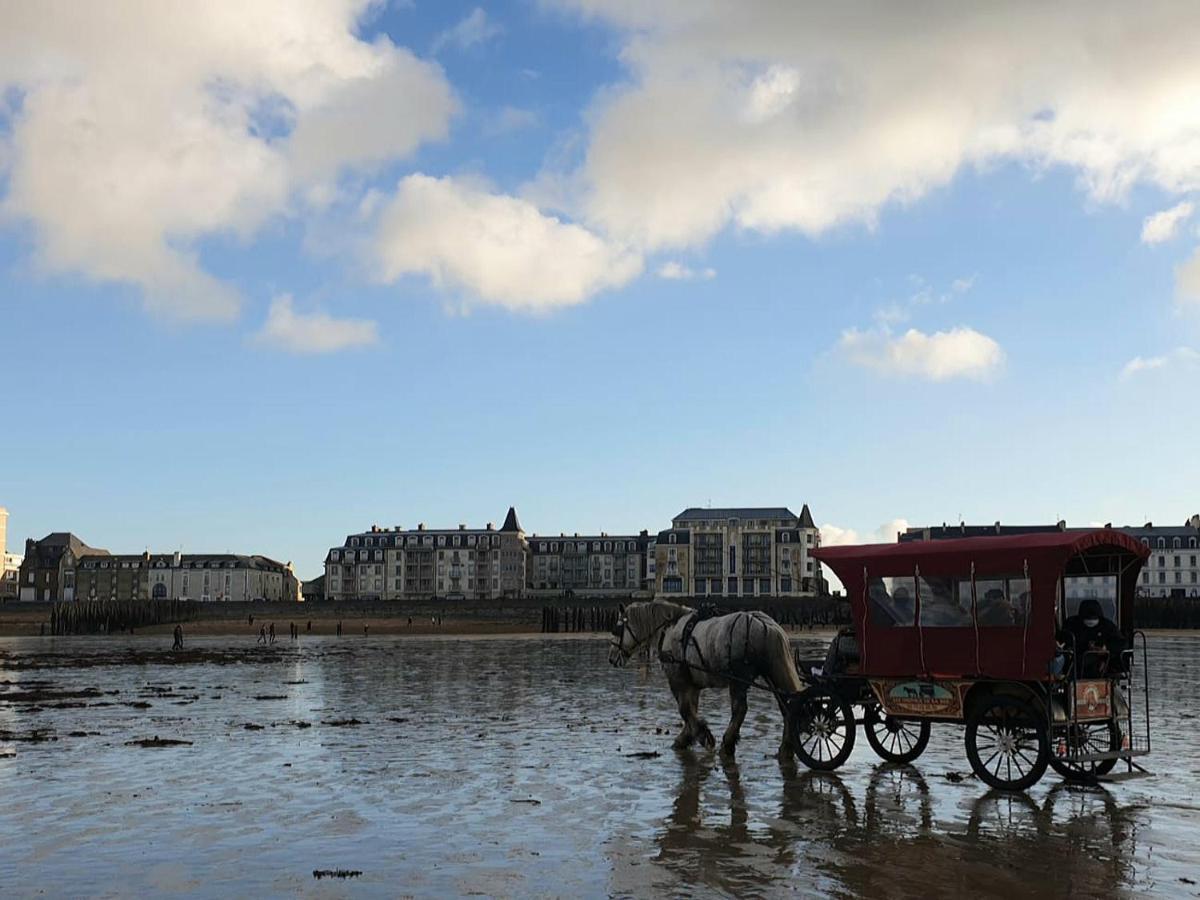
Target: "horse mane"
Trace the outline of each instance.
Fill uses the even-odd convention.
[[[637,602],[625,607],[625,613],[635,634],[645,642],[649,640],[662,629],[688,614],[694,612],[694,608],[662,600]]]

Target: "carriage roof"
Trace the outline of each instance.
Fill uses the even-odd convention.
[[[882,674],[916,674],[922,670],[1022,678],[1043,676],[1053,653],[1060,580],[1063,576],[1088,575],[1115,576],[1122,602],[1118,611],[1118,625],[1127,635],[1133,626],[1132,611],[1138,573],[1151,551],[1136,539],[1115,529],[1102,528],[997,536],[818,548],[813,555],[829,566],[845,585],[856,628],[864,642],[864,671]],[[964,579],[1021,576],[1029,580],[1029,610],[1023,627],[981,628],[977,619],[964,627],[938,628],[923,626],[918,619],[905,626],[880,626],[868,614],[868,586],[872,579],[914,575]],[[968,642],[959,635],[969,630],[976,638]]]

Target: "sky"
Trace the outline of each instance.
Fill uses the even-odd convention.
[[[1193,3],[925,4],[590,0],[427,2],[0,3],[0,377],[6,403],[0,450],[0,504],[9,508],[9,547],[64,529],[111,551],[254,552],[293,562],[303,578],[319,574],[326,550],[366,527],[500,523],[512,503],[529,533],[658,531],[686,506],[809,505],[827,543],[892,539],[904,525],[950,522],[1177,524],[1199,509],[1200,378],[1200,8]]]

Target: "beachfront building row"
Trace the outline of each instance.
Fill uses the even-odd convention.
[[[655,541],[656,593],[667,598],[676,595],[713,598],[730,597],[800,597],[824,594],[827,589],[820,563],[811,554],[820,544],[820,535],[806,503],[798,516],[786,507],[760,508],[688,508],[673,519],[671,528],[659,533]]]
[[[89,546],[69,531],[26,542],[26,552],[17,575],[20,601],[61,602],[93,600],[291,601],[300,600],[299,584],[290,563],[280,563],[261,555],[210,554],[155,554],[119,555]]]
[[[431,529],[422,524],[415,529],[373,527],[367,531],[348,535],[343,544],[330,550],[325,560],[324,597],[333,600],[503,599],[517,597],[646,597],[661,595],[804,597],[824,591],[820,567],[810,554],[819,544],[819,534],[806,505],[798,517],[785,507],[721,509],[687,509],[674,518],[672,528],[653,536],[644,530],[637,534],[526,534],[511,506],[502,527]]]
[[[1200,514],[1194,514],[1180,526],[1155,526],[1151,521],[1139,526],[1124,526],[1119,529],[1142,542],[1150,551],[1150,556],[1142,570],[1138,586],[1139,595],[1149,597],[1200,598]],[[897,538],[902,542],[1074,530],[1064,521],[1051,525],[1003,525],[999,522],[989,525],[973,525],[961,524],[909,528]],[[1112,576],[1082,576],[1073,579],[1065,588],[1068,599],[1085,598],[1103,599],[1113,593]]]
[[[7,527],[8,511],[0,505],[0,602],[6,602],[17,599],[19,594],[18,590],[19,572],[22,557],[16,554],[10,554],[7,550]]]

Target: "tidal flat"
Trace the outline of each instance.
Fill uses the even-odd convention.
[[[519,638],[308,636],[263,647],[250,638],[197,637],[175,654],[161,635],[0,639],[0,772],[6,800],[0,808],[0,881],[4,896],[581,896],[1083,896],[1200,895],[1200,637],[1160,632],[1150,637],[1150,678],[1154,752],[1145,763],[1156,777],[1105,787],[1069,787],[1050,773],[1027,795],[997,795],[970,776],[958,726],[935,727],[929,750],[913,766],[885,766],[861,739],[847,765],[833,775],[775,761],[781,721],[770,696],[754,691],[736,763],[704,751],[675,753],[669,746],[679,722],[659,669],[611,669],[604,640],[535,636]],[[728,697],[710,691],[701,709],[715,730],[725,727]],[[796,636],[804,654],[820,655],[824,638]]]

